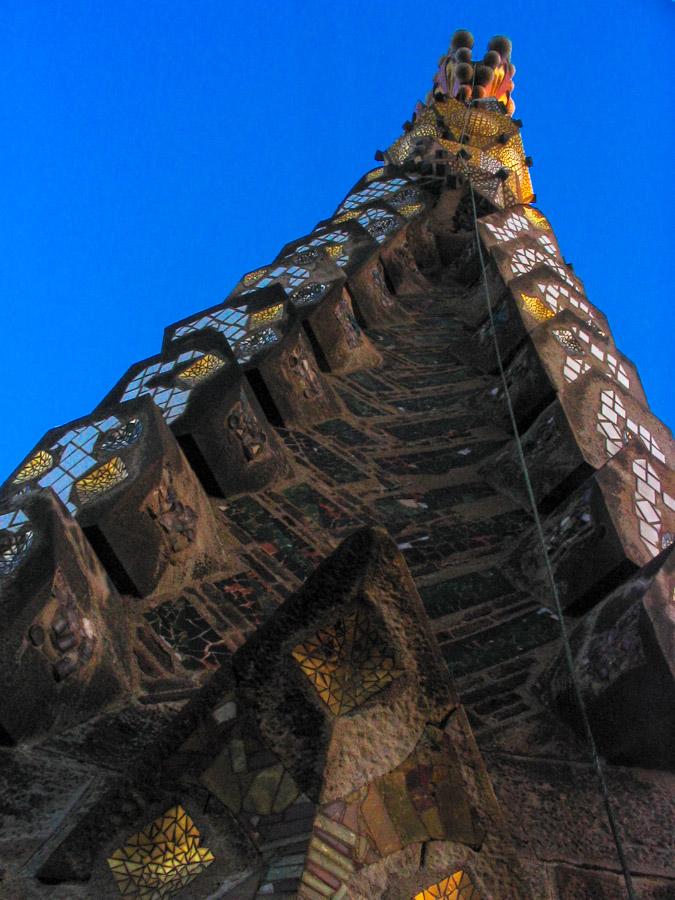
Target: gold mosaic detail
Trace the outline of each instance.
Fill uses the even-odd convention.
[[[581,356],[585,354],[585,350],[582,344],[576,337],[573,332],[568,329],[555,329],[551,332],[561,346],[563,346],[570,354]]]
[[[245,286],[249,286],[253,284],[262,278],[268,271],[268,267],[264,267],[250,272],[243,277],[243,282]]]
[[[225,362],[218,356],[214,354],[207,353],[192,363],[179,374],[180,379],[192,386],[208,378],[213,374],[224,366]]]
[[[181,805],[176,805],[138,833],[129,838],[124,846],[114,851],[107,861],[121,895],[142,900],[159,900],[181,890],[192,881],[215,860],[210,850],[200,847],[201,834]]]
[[[48,451],[40,450],[23,466],[13,480],[14,483],[21,483],[39,477],[49,471],[53,465],[53,458]]]
[[[535,296],[531,296],[521,292],[521,299],[522,307],[534,318],[538,321],[544,321],[550,318],[554,317],[554,312],[539,298]]]
[[[323,245],[325,250],[331,258],[338,258],[342,256],[344,249],[344,245],[340,244],[332,243],[332,244]]]
[[[336,223],[340,223],[355,219],[359,217],[362,213],[362,210],[351,210],[332,220]]]
[[[526,206],[523,209],[524,216],[531,222],[529,223],[542,230],[550,230],[550,224],[545,216],[540,212],[532,207]]]
[[[266,308],[262,310],[252,313],[250,319],[250,323],[252,327],[257,327],[261,325],[277,321],[282,317],[284,305],[281,303]]]
[[[365,177],[366,181],[369,182],[373,181],[379,178],[384,175],[384,167],[380,167],[370,171]]]
[[[128,471],[120,457],[114,457],[92,471],[76,482],[76,488],[79,496],[82,501],[93,499],[104,493],[128,477]]]
[[[406,218],[411,218],[419,213],[424,208],[424,204],[420,203],[411,203],[404,205],[397,210],[399,214]]]
[[[481,900],[477,889],[472,883],[470,878],[466,872],[459,870],[440,882],[427,888],[414,896],[413,900]]]
[[[339,620],[332,626],[318,631],[312,638],[292,649],[292,655],[333,715],[338,716],[349,712],[361,705],[401,674],[401,670],[397,668],[393,654],[385,645],[371,618],[361,612],[356,612]]]

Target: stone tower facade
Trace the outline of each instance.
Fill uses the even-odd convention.
[[[616,348],[607,320],[586,295],[535,200],[514,103],[510,42],[496,37],[479,63],[469,33],[457,32],[426,97],[398,139],[348,193],[333,214],[240,281],[223,302],[167,327],[160,353],[131,367],[91,414],[49,431],[6,481],[0,494],[0,758],[3,775],[0,896],[10,898],[214,898],[567,900],[675,897],[675,723],[674,448],[669,430],[651,414],[634,365]],[[594,747],[604,775],[606,797],[592,759]],[[617,820],[614,841],[606,807]]]

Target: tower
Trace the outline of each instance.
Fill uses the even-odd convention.
[[[131,367],[92,413],[48,432],[3,485],[0,508],[3,696],[0,707],[9,827],[3,840],[7,897],[274,897],[499,898],[665,896],[672,887],[673,647],[671,550],[675,510],[671,434],[650,413],[635,369],[614,345],[609,326],[562,255],[548,219],[537,207],[514,105],[510,43],[497,37],[479,64],[467,32],[458,32],[403,134],[348,193],[333,214],[240,280],[224,301],[167,327],[160,353]]]

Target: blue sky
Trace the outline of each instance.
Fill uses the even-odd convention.
[[[164,326],[225,297],[243,272],[270,261],[284,244],[329,214],[358,177],[373,165],[373,152],[388,145],[429,87],[435,66],[456,27],[472,29],[481,51],[494,33],[512,37],[517,70],[515,97],[540,208],[550,217],[565,255],[585,282],[589,299],[609,316],[618,347],[638,365],[653,411],[672,427],[675,422],[671,367],[674,317],[671,282],[674,133],[672,77],[675,5],[671,0],[545,3],[491,2],[416,6],[407,2],[289,0],[259,3],[161,0],[91,2],[6,0],[0,11],[0,82],[3,92],[0,164],[3,204],[0,277],[1,374],[5,399],[0,457],[0,479],[5,477],[47,429],[89,412],[132,363],[158,351]]]

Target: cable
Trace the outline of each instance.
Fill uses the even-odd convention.
[[[485,262],[478,227],[478,218],[474,190],[468,165],[466,171],[471,199],[474,229],[493,340],[502,384],[505,394],[513,433],[539,540],[541,544],[549,584],[560,626],[564,654],[574,693],[580,711],[584,729],[591,752],[593,763],[600,785],[608,820],[622,871],[629,900],[637,900],[623,847],[622,841],[612,806],[602,764],[591,728],[588,714],[576,676],[571,648],[564,620],[562,605],[546,545],[543,529],[517,425],[504,368],[497,336]]]

